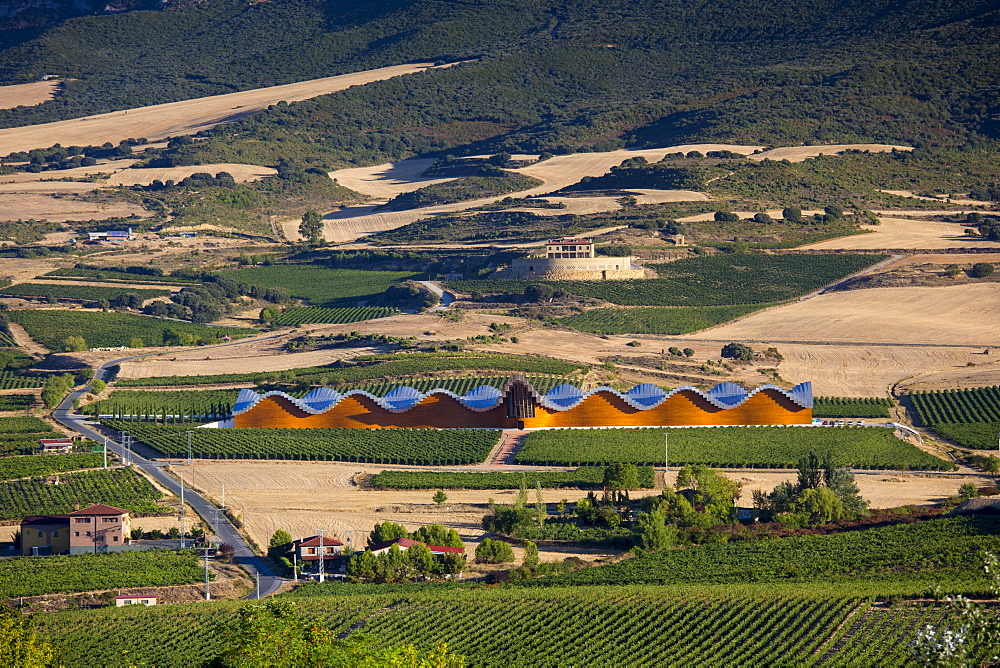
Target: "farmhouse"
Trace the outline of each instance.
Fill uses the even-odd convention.
[[[71,453],[74,445],[73,438],[68,438],[48,439],[39,439],[40,449],[43,454],[58,453]]]
[[[112,241],[134,240],[132,228],[127,228],[124,230],[120,230],[96,232],[88,232],[88,241],[99,241],[103,240]]]
[[[811,383],[804,382],[789,390],[766,384],[750,392],[735,383],[723,383],[706,392],[686,385],[669,392],[653,384],[641,384],[625,392],[602,386],[586,392],[574,385],[562,384],[541,395],[523,376],[515,375],[501,388],[483,385],[461,396],[440,388],[424,393],[410,387],[398,387],[380,398],[359,389],[342,394],[330,388],[317,388],[300,399],[275,390],[262,395],[248,389],[240,390],[231,418],[207,426],[215,427],[260,428],[539,428],[564,427],[759,425],[811,424],[813,401]]]
[[[56,554],[61,553],[75,554],[122,551],[126,550],[131,530],[129,511],[101,504],[97,504],[63,515],[26,516],[21,523],[21,552],[23,556]]]
[[[293,549],[297,562],[302,565],[303,569],[313,572],[318,572],[320,559],[323,559],[324,571],[331,573],[341,571],[342,561],[342,542],[334,538],[328,538],[317,535],[293,541]]]
[[[404,551],[412,546],[424,543],[406,538],[398,538],[393,540],[375,544],[369,550],[374,554],[381,554],[389,551],[394,544],[397,548]],[[432,555],[457,554],[463,554],[465,549],[457,547],[427,545],[428,548]]]
[[[633,264],[631,257],[596,257],[593,240],[584,238],[564,237],[546,242],[544,255],[513,260],[510,268],[497,272],[497,277],[521,280],[619,280],[644,278],[644,271],[640,266]]]

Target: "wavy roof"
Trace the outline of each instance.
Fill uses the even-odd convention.
[[[603,392],[615,395],[637,410],[650,410],[660,405],[673,395],[682,392],[695,393],[719,409],[737,408],[757,393],[768,390],[779,393],[803,408],[813,408],[812,382],[800,383],[788,391],[773,385],[764,385],[750,391],[732,382],[724,382],[705,392],[691,386],[681,386],[669,392],[655,385],[646,383],[638,385],[623,393],[611,388],[602,386],[585,392],[576,386],[568,384],[559,385],[540,395],[530,384],[526,383],[531,395],[539,405],[554,411],[564,411],[574,408],[592,395]],[[435,389],[425,393],[408,386],[397,387],[381,398],[363,390],[352,390],[344,393],[328,388],[319,388],[298,399],[278,390],[261,394],[249,389],[241,389],[233,409],[233,416],[247,412],[264,399],[270,397],[282,397],[306,413],[316,415],[328,411],[346,397],[363,396],[389,412],[402,413],[412,408],[429,396],[437,394],[449,396],[473,412],[485,412],[502,404],[514,381],[509,381],[502,390],[490,385],[479,386],[460,396],[446,389]]]

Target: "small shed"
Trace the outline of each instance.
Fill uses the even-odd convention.
[[[136,605],[155,606],[157,603],[157,596],[141,595],[120,595],[115,597],[116,605],[118,607],[122,607],[130,605]]]
[[[57,439],[39,439],[42,454],[57,453],[68,453],[72,452],[74,442],[72,438],[61,438]]]

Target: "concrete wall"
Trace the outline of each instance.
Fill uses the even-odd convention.
[[[641,268],[633,268],[632,257],[595,257],[593,258],[521,258],[513,260],[510,268],[501,272],[504,278],[517,279],[574,280],[621,280],[641,278],[645,275]]]

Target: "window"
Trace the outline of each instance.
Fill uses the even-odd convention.
[[[90,531],[86,531],[86,536],[89,537],[91,536],[91,532]]]
[[[119,541],[119,537],[118,536],[114,536],[113,539],[114,542],[118,542]]]
[[[107,518],[102,518],[102,521],[106,523],[117,523],[120,519],[116,517],[105,517]]]
[[[90,518],[88,517],[77,517],[79,518],[74,518],[75,523],[85,523],[89,524],[90,522]]]
[[[316,554],[316,549],[311,547],[309,548],[307,548],[307,554],[313,555],[311,554]]]
[[[59,537],[59,532],[57,529],[53,534],[54,537]]]
[[[79,537],[80,536],[80,532],[78,531],[76,531],[75,534],[76,537]]]
[[[43,537],[43,532],[41,531],[38,532],[38,537],[41,538]]]

